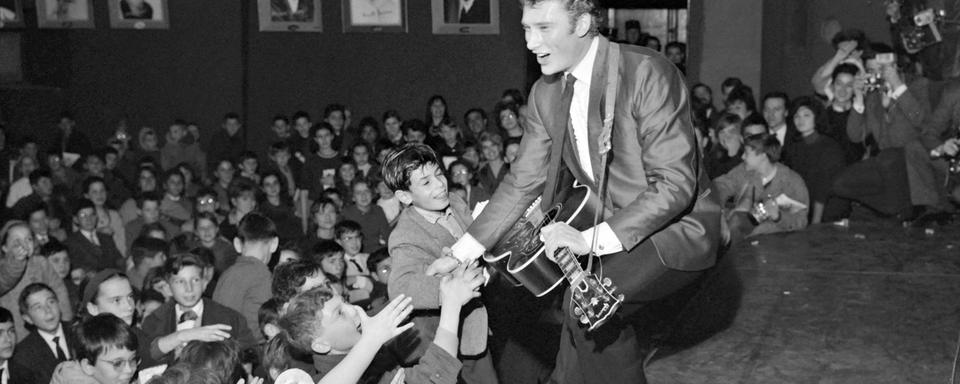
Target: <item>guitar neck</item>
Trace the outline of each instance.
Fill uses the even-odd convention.
[[[579,263],[575,255],[566,247],[558,248],[555,254],[555,258],[558,264],[561,268],[565,277],[572,286],[576,286],[583,277],[585,272]]]

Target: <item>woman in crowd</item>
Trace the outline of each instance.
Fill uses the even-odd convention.
[[[820,133],[818,128],[826,124],[826,116],[821,102],[813,97],[805,96],[794,100],[787,123],[801,136],[787,143],[784,149],[784,164],[800,174],[807,186],[812,204],[810,211],[810,223],[815,224],[825,220],[834,221],[847,213],[838,211],[839,203],[829,204],[833,181],[843,168],[845,163],[843,150],[836,141]]]
[[[519,116],[519,106],[515,103],[505,103],[501,102],[496,105],[494,114],[497,118],[497,122],[501,132],[501,135],[506,138],[518,138],[523,136],[523,128],[518,118]]]
[[[101,177],[91,176],[84,180],[83,185],[83,196],[94,203],[97,220],[97,231],[112,237],[121,255],[127,256],[127,247],[126,234],[123,221],[119,212],[106,206],[109,191],[107,189],[105,181]]]

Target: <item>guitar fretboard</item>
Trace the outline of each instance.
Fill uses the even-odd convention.
[[[561,268],[565,277],[571,285],[572,287],[576,287],[583,278],[585,272],[580,265],[575,255],[566,247],[556,249],[555,257],[558,264]]]

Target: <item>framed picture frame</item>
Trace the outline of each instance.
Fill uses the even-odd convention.
[[[71,29],[82,28],[94,28],[94,18],[92,0],[36,0],[36,5],[39,28]]]
[[[259,30],[264,31],[287,32],[322,32],[322,0],[257,0],[258,8]]]
[[[22,28],[25,26],[23,9],[21,0],[0,0],[0,29],[18,28]]]
[[[407,17],[406,6],[407,0],[342,0],[343,32],[393,33],[407,33]]]
[[[434,34],[499,34],[499,0],[473,0],[469,2],[465,0],[432,0],[432,29]]]
[[[110,14],[110,24],[112,28],[127,29],[169,29],[169,16],[167,0],[107,0]]]

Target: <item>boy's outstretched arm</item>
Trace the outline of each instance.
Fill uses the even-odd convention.
[[[394,299],[376,315],[369,318],[361,309],[357,309],[358,314],[361,318],[361,336],[359,340],[342,361],[323,377],[317,384],[356,383],[360,381],[362,375],[372,361],[383,344],[398,335],[413,327],[413,323],[408,323],[404,325],[400,325],[409,315],[412,311],[411,298],[401,295]]]

